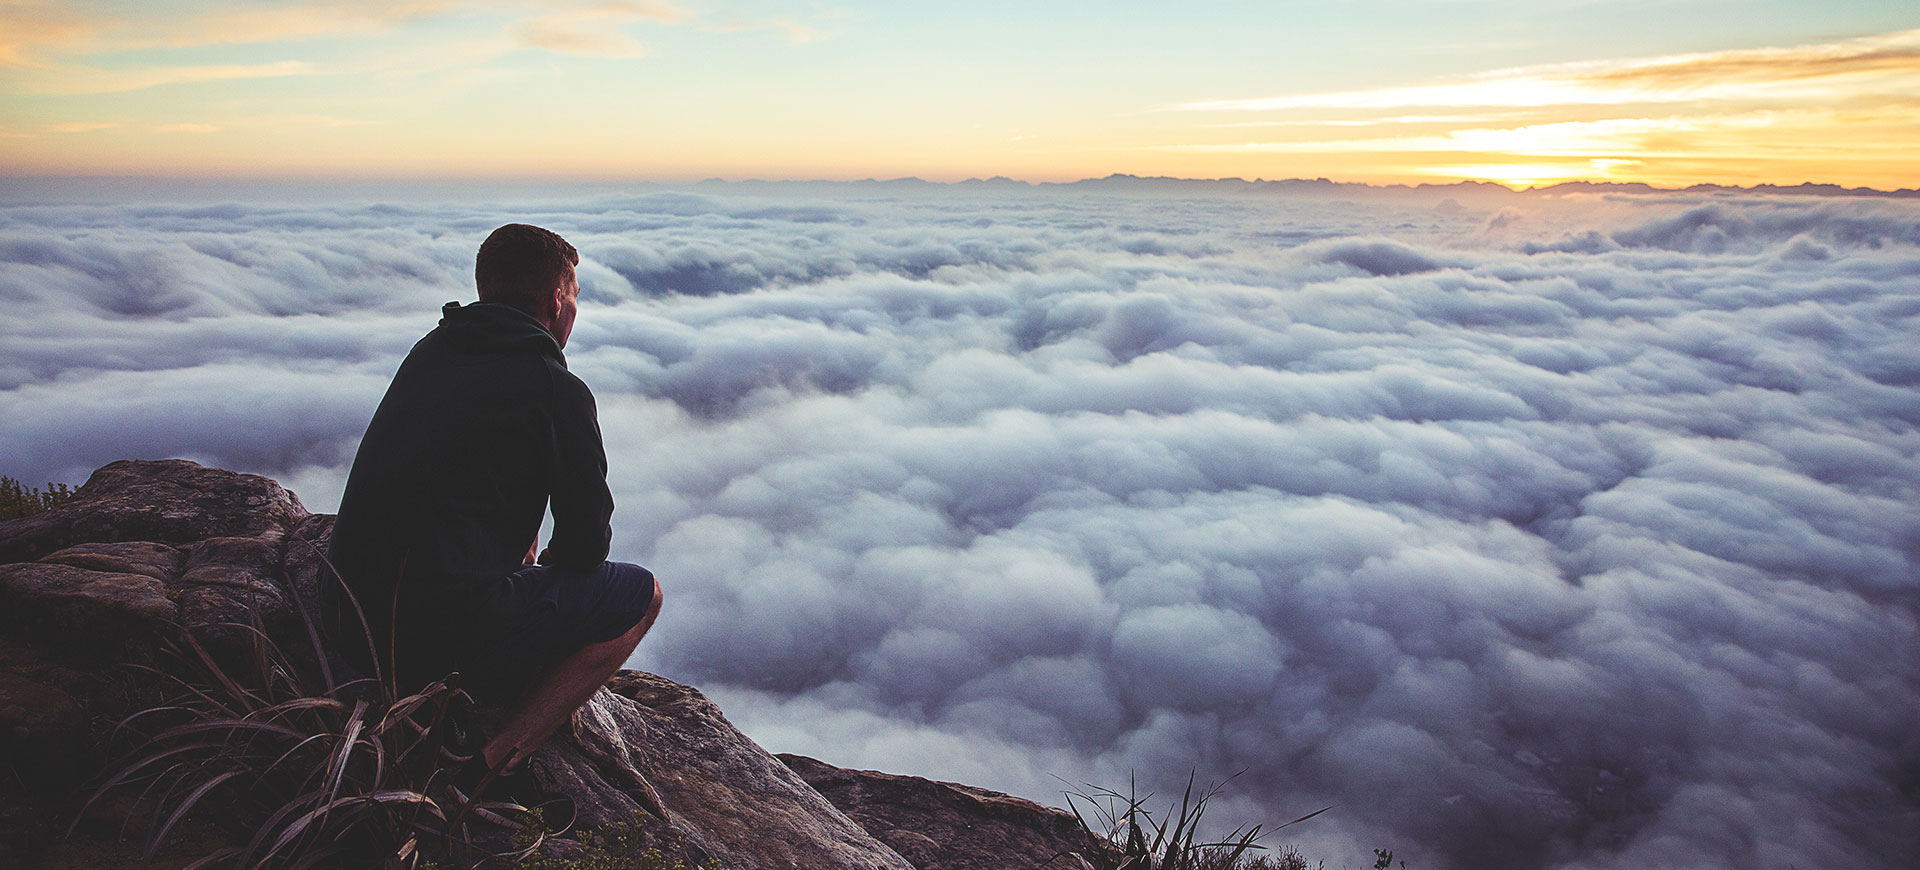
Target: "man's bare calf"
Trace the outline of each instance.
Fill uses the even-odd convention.
[[[501,770],[516,768],[599,690],[626,661],[656,620],[664,598],[656,580],[652,599],[639,623],[625,633],[611,640],[585,646],[565,659],[529,690],[504,728],[481,751],[490,769]]]

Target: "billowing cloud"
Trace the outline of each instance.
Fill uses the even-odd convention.
[[[1909,200],[1739,196],[1559,197],[1448,193],[1346,202],[1244,197],[1131,199],[1055,192],[747,195],[723,188],[496,204],[106,206],[54,201],[0,206],[0,450],[15,478],[71,481],[113,458],[180,455],[280,477],[318,509],[332,508],[359,432],[399,358],[449,299],[468,299],[472,251],[493,225],[519,219],[559,229],[581,249],[584,308],[567,356],[598,396],[618,507],[616,553],[661,575],[669,607],[634,663],[700,686],[770,748],[1058,799],[1062,780],[1166,789],[1239,771],[1218,821],[1273,824],[1332,803],[1337,809],[1287,832],[1332,865],[1361,863],[1382,846],[1420,867],[1894,867],[1920,847],[1920,595],[1920,207]]]

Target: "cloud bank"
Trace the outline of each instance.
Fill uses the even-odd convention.
[[[722,192],[584,196],[564,202],[201,206],[20,203],[0,207],[0,448],[14,477],[75,482],[110,459],[179,455],[280,477],[317,509],[332,509],[358,436],[399,358],[449,299],[468,299],[472,251],[493,225],[519,219],[561,230],[582,250],[583,310],[568,360],[597,392],[613,468],[618,556],[648,564],[668,587],[668,609],[634,664],[702,686],[763,744],[844,764],[963,780],[1056,802],[1064,781],[1167,788],[1245,770],[1219,808],[1220,822],[1280,822],[1332,803],[1337,809],[1287,832],[1336,867],[1390,847],[1419,867],[1894,867],[1920,845],[1920,596],[1920,205],[1906,201],[1753,196],[1507,197],[1461,202],[1077,196],[1065,193],[746,196]]]

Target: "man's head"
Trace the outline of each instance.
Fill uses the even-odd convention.
[[[480,302],[507,304],[532,316],[551,332],[559,344],[564,348],[577,312],[578,285],[573,271],[579,260],[578,251],[559,235],[543,228],[522,224],[507,224],[493,231],[480,247],[476,260],[475,277]]]

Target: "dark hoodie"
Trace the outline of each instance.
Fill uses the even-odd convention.
[[[378,645],[393,639],[404,683],[413,687],[457,668],[472,647],[498,637],[520,607],[511,579],[535,537],[551,499],[554,528],[541,562],[582,570],[597,568],[609,554],[613,503],[605,480],[607,465],[593,398],[585,384],[569,372],[556,340],[530,316],[505,304],[446,304],[440,325],[418,342],[404,360],[362,439],[344,492],[329,552],[331,562],[354,592]],[[346,615],[343,651],[364,668],[368,663],[355,616],[336,609],[335,618]]]

